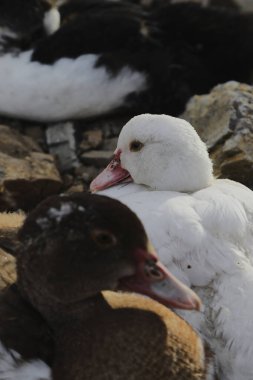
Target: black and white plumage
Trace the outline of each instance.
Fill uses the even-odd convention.
[[[15,56],[6,54],[0,58],[0,78],[2,85],[0,92],[0,114],[42,121],[53,121],[63,119],[92,117],[123,109],[131,115],[142,112],[169,113],[176,116],[183,111],[186,103],[192,95],[206,93],[216,84],[230,80],[236,80],[249,83],[251,79],[251,69],[253,65],[253,47],[251,42],[253,35],[253,14],[241,14],[231,10],[203,7],[197,4],[164,4],[149,8],[127,2],[82,0],[78,2],[71,2],[71,8],[60,8],[63,19],[62,27],[51,35],[39,41],[34,49]]]

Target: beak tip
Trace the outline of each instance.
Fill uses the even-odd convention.
[[[98,191],[98,190],[94,182],[94,179],[90,184],[89,189],[91,193],[94,193]]]
[[[197,294],[193,292],[193,296],[189,303],[190,305],[190,309],[198,311],[201,311],[202,309],[202,304],[201,299],[196,295]]]

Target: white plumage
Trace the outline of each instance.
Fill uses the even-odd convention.
[[[46,12],[44,16],[43,23],[45,30],[47,33],[49,35],[53,33],[60,28],[60,22],[61,22],[60,18],[60,14],[57,8],[51,8],[50,10]]]
[[[8,351],[0,342],[0,380],[51,380],[51,371],[45,363],[40,360],[33,360],[29,362],[24,362],[19,354],[12,350]]]
[[[95,67],[100,55],[89,54],[83,55],[75,59],[63,58],[50,65],[46,65],[31,61],[32,50],[18,55],[6,54],[0,57],[0,114],[12,116],[14,113],[16,117],[40,121],[55,121],[70,118],[75,118],[88,117],[105,113],[112,109],[121,106],[124,101],[125,96],[134,91],[140,91],[144,89],[146,84],[146,80],[144,75],[125,66],[117,75],[113,76],[109,74],[104,66]],[[22,89],[22,96],[19,90]]]
[[[207,340],[215,354],[217,370],[221,380],[253,380],[253,321],[252,317],[253,311],[253,192],[241,184],[228,180],[216,180],[212,174],[212,166],[206,147],[190,124],[185,121],[164,115],[141,115],[132,119],[123,129],[119,137],[116,153],[118,160],[117,170],[120,166],[130,173],[135,183],[121,184],[103,191],[103,194],[120,200],[134,210],[141,219],[163,263],[180,279],[195,289],[202,299],[204,307],[202,312],[180,312]],[[110,167],[96,178],[90,187],[94,190],[102,189],[114,182],[112,179],[115,168]],[[142,147],[137,151],[131,150],[132,142],[142,143]]]

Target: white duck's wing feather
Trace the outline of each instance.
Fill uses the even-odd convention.
[[[176,275],[188,285],[192,285],[201,297],[204,305],[203,313],[183,312],[179,313],[202,333],[212,346],[216,354],[218,364],[227,371],[229,377],[223,374],[221,379],[238,380],[253,380],[253,368],[250,357],[252,357],[253,321],[251,317],[253,313],[253,283],[252,254],[253,249],[252,234],[252,224],[253,196],[251,191],[244,187],[231,181],[220,180],[215,182],[212,186],[190,195],[171,192],[149,191],[141,191],[119,197],[127,205],[140,217],[163,263]]]
[[[253,311],[253,268],[245,263],[244,270],[239,270],[232,275],[226,274],[219,276],[213,285],[215,291],[215,295],[209,309],[212,314],[212,321],[215,331],[215,336],[211,341],[212,347],[216,353],[218,360],[222,365],[221,372],[221,378],[228,380],[248,380],[253,379],[253,367],[252,363],[253,351],[253,347],[252,343],[253,337],[253,321],[252,317]]]
[[[224,239],[234,243],[238,248],[251,262],[253,265],[253,192],[249,189],[241,184],[230,180],[216,180],[213,186],[194,193],[194,198],[206,202],[207,206],[205,210],[198,210],[202,215],[203,222],[207,230],[208,230],[215,236],[220,236],[220,240]]]

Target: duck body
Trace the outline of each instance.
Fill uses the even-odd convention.
[[[179,379],[183,366],[184,379],[204,379],[204,354],[200,339],[183,319],[179,319],[175,314],[156,302],[151,301],[137,295],[124,293],[104,292],[103,297],[99,301],[91,300],[92,314],[89,310],[79,319],[68,322],[68,328],[64,324],[55,331],[49,327],[43,318],[20,295],[14,284],[4,295],[7,302],[1,296],[1,306],[0,313],[1,317],[0,372],[0,380],[31,380],[70,379],[107,379],[109,375],[115,378],[124,380],[128,378],[137,379],[147,378],[153,379],[155,371],[157,380],[167,375],[169,379]],[[157,356],[160,360],[153,359],[152,351],[157,351]],[[149,355],[142,348],[148,345]],[[121,362],[116,353],[120,351]],[[134,339],[134,352],[131,343]],[[137,326],[139,335],[135,336]],[[61,349],[67,345],[69,350]],[[73,360],[74,366],[69,364]]]
[[[229,180],[216,180],[213,185],[191,194],[175,192],[147,190],[145,186],[131,184],[119,185],[101,192],[104,195],[114,197],[124,203],[137,214],[142,221],[155,247],[162,262],[183,282],[194,289],[202,300],[204,305],[202,313],[187,313],[179,311],[178,313],[192,325],[208,343],[215,354],[219,375],[223,379],[242,379],[249,380],[252,375],[252,368],[250,359],[252,355],[251,344],[252,337],[249,333],[252,324],[249,320],[253,307],[251,296],[253,290],[252,245],[253,228],[252,224],[253,210],[253,196],[251,191],[242,185]]]
[[[189,309],[200,309],[200,300],[192,291],[173,277],[158,260],[136,215],[120,203],[107,197],[84,194],[76,194],[69,196],[58,196],[49,198],[29,214],[19,233],[20,245],[17,257],[17,283],[2,291],[0,302],[0,337],[1,341],[0,362],[0,379],[24,380],[51,379],[81,380],[90,379],[143,379],[143,374],[148,379],[189,379],[196,380],[205,378],[205,363],[203,347],[201,341],[191,327],[172,312],[155,301],[137,295],[116,293],[115,290],[134,291],[147,295],[154,295],[155,299],[167,305]],[[102,294],[102,290],[112,290],[112,292]],[[151,326],[154,330],[154,337],[150,335]]]
[[[98,59],[98,55],[91,54],[83,55],[74,60],[68,58],[59,60],[54,65],[42,65],[36,62],[31,62],[31,52],[26,52],[16,56],[9,54],[0,57],[0,75],[4,81],[5,85],[2,94],[0,92],[0,113],[9,116],[13,115],[13,103],[15,103],[15,112],[18,117],[34,120],[45,121],[49,120],[54,121],[61,119],[91,116],[108,112],[112,108],[118,108],[125,97],[134,90],[141,90],[145,84],[145,79],[143,75],[126,67],[121,70],[114,78],[110,78],[110,75],[104,67],[96,67],[96,63]],[[22,98],[16,90],[17,86],[23,89]],[[74,101],[68,101],[74,97]],[[96,91],[99,86],[100,91]]]
[[[114,161],[91,185],[92,190],[100,190],[102,194],[115,198],[124,203],[139,216],[152,240],[162,262],[171,269],[178,278],[197,292],[203,301],[204,307],[201,313],[180,313],[202,336],[210,345],[215,355],[218,376],[222,379],[239,380],[250,380],[253,375],[251,359],[252,354],[251,345],[252,337],[249,333],[252,329],[250,316],[253,309],[251,298],[253,282],[253,270],[252,266],[253,254],[252,244],[253,232],[253,192],[241,184],[228,180],[217,180],[212,177],[212,167],[206,148],[190,125],[184,121],[163,115],[141,115],[129,121],[120,133]],[[120,183],[120,172],[123,168],[122,179],[129,180],[129,173],[134,183]],[[115,185],[103,190],[106,186]]]
[[[4,91],[0,92],[0,114],[33,120],[46,121],[92,117],[111,112],[127,112],[131,115],[147,111],[177,115],[183,111],[186,103],[192,95],[206,93],[216,84],[230,80],[236,80],[250,83],[253,63],[253,51],[250,43],[252,32],[252,14],[241,14],[235,11],[215,8],[205,8],[197,4],[168,4],[163,2],[149,8],[129,2],[99,1],[92,3],[91,1],[71,2],[63,5],[59,10],[63,20],[62,26],[53,33],[37,41],[28,52],[15,55],[0,56],[0,78]]]
[[[51,380],[51,372],[50,367],[53,354],[53,345],[52,332],[45,321],[37,311],[22,297],[15,284],[9,287],[1,290],[0,303],[0,380]]]

